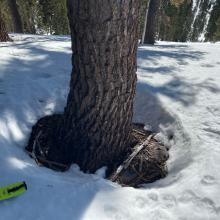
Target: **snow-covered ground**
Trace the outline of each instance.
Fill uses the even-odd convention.
[[[15,182],[25,180],[28,186],[28,191],[20,197],[0,202],[0,219],[9,220],[108,220],[220,220],[220,214],[220,58],[220,44],[202,43],[173,43],[161,42],[154,46],[141,46],[138,51],[138,80],[135,107],[134,121],[146,123],[146,127],[161,133],[157,136],[170,146],[169,174],[166,178],[146,186],[142,189],[135,189],[128,187],[123,188],[102,178],[103,170],[99,170],[96,175],[83,174],[75,164],[67,173],[61,173],[37,166],[33,160],[28,157],[24,151],[33,124],[42,116],[63,110],[67,94],[71,68],[71,58],[70,39],[66,37],[19,35],[14,35],[14,43],[0,43],[0,187]]]

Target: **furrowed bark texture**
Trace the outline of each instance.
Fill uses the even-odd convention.
[[[144,44],[153,44],[155,43],[155,39],[156,21],[157,13],[159,9],[160,4],[160,0],[149,0],[149,7],[147,13],[147,20],[146,24],[144,40]]]
[[[136,54],[138,43],[138,23],[140,0],[68,0],[68,14],[71,28],[73,57],[72,61],[73,67],[67,104],[63,115],[57,115],[49,116],[39,120],[33,128],[30,140],[26,150],[41,162],[48,160],[46,166],[53,167],[51,161],[55,161],[61,164],[65,164],[69,166],[72,163],[77,163],[83,171],[93,172],[103,166],[107,166],[112,169],[124,160],[124,156],[130,149],[132,142],[131,136],[132,126],[133,102],[135,93],[136,77]]]
[[[126,152],[131,140],[130,139],[133,108],[133,101],[135,92],[136,78],[136,56],[138,37],[138,32],[139,0],[98,0],[94,1],[82,0],[70,0],[68,3],[70,24],[72,35],[73,65],[72,76],[70,86],[70,91],[64,115],[64,124],[61,129],[60,135],[66,152],[68,152],[67,159],[79,164],[83,170],[88,170],[92,172],[104,165],[112,165]]]
[[[16,0],[7,0],[8,2],[8,3],[11,13],[14,25],[14,31],[17,33],[23,33],[23,29],[21,17],[18,10],[18,6]]]
[[[10,41],[10,39],[7,32],[5,24],[3,17],[1,13],[1,10],[0,13],[0,42]]]

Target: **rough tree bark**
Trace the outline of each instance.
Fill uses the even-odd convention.
[[[143,45],[145,36],[146,33],[146,30],[147,26],[146,28],[147,22],[147,21],[149,6],[150,0],[147,0],[147,4],[146,11],[145,15],[144,24],[142,35],[141,42]]]
[[[0,12],[0,42],[10,41],[11,40],[8,35],[5,24],[3,17],[1,13],[1,9]]]
[[[18,6],[16,0],[7,0],[8,2],[9,7],[11,12],[12,17],[14,26],[14,31],[17,33],[23,33],[23,27],[21,17],[19,13]]]
[[[139,14],[140,0],[98,0],[94,1],[82,0],[68,0],[68,14],[72,36],[73,67],[70,85],[70,90],[64,114],[45,118],[39,121],[33,130],[27,149],[29,151],[33,151],[33,146],[36,147],[36,136],[37,138],[38,147],[37,154],[45,157],[46,159],[65,164],[76,163],[80,166],[82,170],[93,172],[103,166],[111,167],[120,163],[124,158],[132,142],[131,138],[133,105],[136,81],[136,54],[138,43],[138,18]]]
[[[144,39],[142,43],[147,44],[153,44],[155,43],[155,39],[156,21],[157,13],[159,9],[160,4],[160,0],[149,0],[148,8],[146,14],[147,12],[146,19],[146,26],[144,30],[145,30],[143,39]]]

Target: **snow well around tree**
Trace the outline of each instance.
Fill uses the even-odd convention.
[[[219,158],[220,110],[219,106],[220,100],[219,76],[220,64],[219,60],[220,44],[202,43],[178,43],[160,42],[153,47],[149,46],[140,47],[138,51],[138,80],[135,104],[134,121],[146,124],[146,128],[160,132],[156,137],[170,147],[170,158],[168,162],[169,175],[164,179],[148,185],[143,189],[134,189],[130,187],[121,187],[117,184],[103,179],[105,168],[98,170],[96,174],[83,174],[76,165],[72,165],[69,171],[65,173],[55,172],[43,167],[38,167],[32,159],[24,152],[32,127],[38,119],[44,116],[62,112],[65,104],[71,69],[71,54],[70,41],[69,37],[51,36],[11,35],[15,42],[0,43],[0,187],[20,180],[25,180],[28,186],[28,190],[23,196],[1,203],[0,209],[2,219],[13,220],[31,220],[59,219],[68,220],[89,220],[93,219],[112,220],[118,219],[133,220],[159,220],[178,219],[219,220],[220,212],[220,192],[219,187],[220,181],[219,168]]]

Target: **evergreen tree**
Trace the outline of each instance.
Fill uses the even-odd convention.
[[[160,13],[161,18],[160,16],[158,27],[159,27],[158,33],[159,39],[163,40],[174,41],[186,41],[187,39],[188,34],[190,30],[191,16],[191,2],[188,0],[162,0],[161,8]]]
[[[13,20],[14,28],[14,32],[19,33],[23,33],[23,27],[21,17],[19,12],[18,7],[16,0],[7,0],[11,13],[12,18]]]
[[[41,18],[41,23],[39,26],[40,29],[44,32],[44,31],[48,34],[69,34],[69,25],[67,16],[66,1],[67,0],[39,0],[39,6],[40,10],[39,14]]]
[[[220,41],[220,16],[216,22],[216,30],[214,36],[214,40],[216,41]]]
[[[147,10],[146,20],[145,25],[146,25],[144,33],[143,42],[145,44],[153,44],[155,43],[156,29],[156,19],[160,4],[160,0],[149,0],[149,6]]]
[[[206,40],[210,41],[214,41],[219,40],[218,35],[219,27],[220,11],[220,0],[217,0],[213,10],[211,14],[210,20],[207,30],[206,37],[205,35],[206,39]]]
[[[0,42],[9,41],[10,39],[7,32],[6,27],[3,16],[2,17],[1,8],[0,11]]]
[[[149,0],[143,0],[141,4],[140,12],[139,25],[140,26],[139,31],[139,37],[141,40],[141,42],[143,42],[144,32],[145,32],[146,22],[147,12],[149,5]]]
[[[69,0],[69,7],[68,12],[70,23],[72,36],[73,62],[72,78],[66,107],[63,115],[55,115],[41,119],[33,131],[27,150],[32,152],[36,137],[41,147],[41,156],[51,161],[55,161],[65,164],[77,163],[82,170],[93,172],[103,166],[111,167],[120,163],[131,145],[132,115],[136,81],[136,55],[138,43],[139,11],[140,1],[127,0],[120,2],[113,0],[92,1],[84,0]],[[35,133],[37,128],[41,130]]]
[[[36,34],[36,29],[41,20],[40,19],[39,9],[38,4],[38,0],[17,0],[17,2],[19,6],[20,13],[22,18],[23,28],[24,26],[24,32],[27,33]]]

